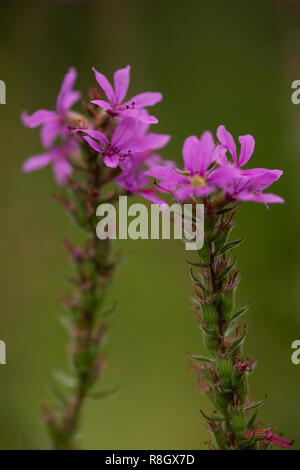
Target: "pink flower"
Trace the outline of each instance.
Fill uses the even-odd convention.
[[[283,203],[283,199],[276,195],[268,193],[261,192],[268,187],[284,173],[280,170],[270,170],[262,168],[257,168],[246,170],[242,169],[247,163],[253,154],[255,146],[255,141],[252,135],[248,134],[243,136],[239,136],[240,150],[239,157],[237,154],[237,149],[232,134],[226,130],[225,125],[220,125],[217,130],[217,136],[222,148],[232,156],[231,162],[224,153],[220,156],[219,161],[220,165],[224,167],[222,181],[219,182],[222,189],[224,189],[231,198],[246,201],[260,202],[265,204],[272,203]]]
[[[30,116],[25,112],[21,113],[21,118],[24,125],[30,128],[33,128],[41,126],[41,140],[44,147],[47,148],[51,147],[55,139],[59,136],[64,140],[69,136],[70,132],[66,121],[67,113],[74,104],[80,97],[80,93],[78,91],[74,91],[73,88],[77,75],[75,68],[70,68],[63,81],[56,103],[56,111],[43,110],[38,110]]]
[[[143,166],[146,165],[151,167],[154,161],[161,164],[175,164],[172,162],[164,162],[158,154],[153,152],[163,147],[168,143],[170,136],[166,135],[161,135],[152,133],[144,134],[148,129],[148,125],[141,129],[143,134],[145,145],[149,145],[149,148],[142,152],[133,152],[131,156],[120,162],[121,174],[115,178],[115,182],[132,194],[139,194],[150,201],[164,207],[165,203],[157,195],[158,191],[155,189],[146,187],[149,182],[149,178],[145,173]]]
[[[282,448],[288,448],[292,446],[292,445],[296,442],[292,440],[292,441],[281,438],[272,433],[273,432],[269,429],[267,429],[264,431],[264,435],[265,439]]]
[[[240,171],[238,168],[225,166],[221,168],[215,180],[215,184],[226,193],[228,198],[232,200],[249,201],[267,204],[272,203],[283,203],[284,201],[281,197],[272,193],[264,193],[263,190],[267,188],[280,178],[283,173],[281,170],[269,170],[261,168]]]
[[[106,135],[99,131],[86,129],[78,129],[75,131],[87,134],[84,138],[89,145],[96,151],[103,155],[105,165],[113,168],[117,167],[119,163],[130,157],[130,156],[156,147],[159,141],[164,141],[170,136],[161,136],[153,133],[143,134],[145,123],[129,118],[125,118],[119,123],[112,136],[111,140],[108,139]]]
[[[52,164],[54,175],[57,183],[61,185],[66,183],[69,178],[71,174],[73,169],[71,165],[68,160],[69,155],[77,151],[77,145],[71,141],[63,144],[61,147],[53,147],[48,151],[44,153],[37,155],[31,157],[24,162],[22,169],[26,173],[41,169],[49,164]]]
[[[154,105],[162,100],[162,96],[161,93],[146,92],[139,94],[128,100],[125,100],[129,84],[130,76],[130,67],[128,64],[125,68],[117,70],[114,74],[114,89],[105,76],[94,68],[93,69],[98,83],[107,96],[108,101],[100,100],[95,100],[91,102],[105,109],[112,115],[119,115],[123,117],[131,117],[152,124],[159,122],[155,117],[149,115],[147,111],[143,108]]]
[[[192,196],[204,197],[211,193],[216,189],[215,182],[218,178],[219,170],[214,163],[220,154],[225,150],[216,147],[211,133],[206,130],[201,137],[191,136],[186,139],[183,146],[184,169],[182,170],[172,166],[163,166],[155,165],[145,172],[146,175],[152,176],[161,183],[157,187],[164,191],[171,192],[177,200],[182,201]]]

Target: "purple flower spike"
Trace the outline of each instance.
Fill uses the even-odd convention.
[[[63,140],[67,138],[70,132],[66,121],[67,113],[74,104],[80,97],[80,93],[73,90],[74,85],[77,75],[75,68],[70,68],[63,81],[57,100],[56,107],[56,111],[40,110],[37,111],[30,116],[25,112],[21,113],[21,118],[24,125],[30,128],[33,128],[41,126],[41,140],[43,145],[46,149],[50,148],[56,138],[60,136]]]
[[[97,82],[107,96],[108,101],[100,100],[94,100],[93,103],[105,109],[112,115],[119,115],[123,117],[131,117],[147,123],[154,124],[159,121],[154,117],[149,115],[147,111],[143,108],[154,105],[162,100],[162,93],[147,92],[141,93],[126,101],[125,98],[129,86],[130,76],[130,67],[128,64],[125,68],[117,70],[114,74],[114,89],[108,80],[104,75],[93,68]]]

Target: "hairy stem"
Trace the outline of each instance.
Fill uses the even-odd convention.
[[[195,302],[197,306],[196,317],[203,331],[204,342],[212,357],[207,357],[192,355],[194,367],[199,385],[209,398],[219,413],[211,417],[202,412],[207,422],[210,432],[214,435],[217,447],[221,449],[255,449],[257,445],[255,430],[257,426],[255,411],[261,403],[253,403],[248,395],[247,375],[251,372],[254,363],[244,355],[242,347],[246,334],[246,326],[239,326],[237,321],[247,307],[241,309],[240,313],[235,311],[235,296],[240,277],[239,271],[235,269],[235,260],[230,255],[231,250],[240,244],[242,240],[229,242],[228,238],[233,226],[232,220],[234,213],[233,209],[224,210],[228,203],[223,204],[223,209],[216,208],[216,203],[205,200],[205,207],[207,224],[204,247],[199,253],[201,267],[198,276],[192,270],[192,278],[195,288]]]

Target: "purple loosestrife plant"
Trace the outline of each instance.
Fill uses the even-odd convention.
[[[86,115],[71,111],[72,107],[81,95],[73,89],[77,72],[71,67],[64,80],[56,103],[56,111],[39,110],[31,116],[22,112],[22,122],[30,128],[41,126],[41,141],[47,152],[27,159],[22,167],[25,172],[30,172],[52,164],[59,191],[55,196],[75,222],[87,234],[84,247],[77,247],[67,240],[64,244],[75,269],[71,279],[71,293],[60,300],[68,312],[65,321],[70,343],[71,377],[67,377],[68,384],[72,384],[71,392],[67,392],[62,383],[54,387],[55,397],[43,404],[43,415],[49,432],[52,449],[73,449],[77,447],[76,436],[84,403],[89,396],[105,397],[114,391],[93,391],[106,363],[105,353],[103,349],[110,316],[115,308],[105,309],[106,294],[116,268],[123,257],[112,252],[111,239],[101,240],[96,237],[96,209],[100,203],[117,201],[119,196],[139,194],[160,204],[156,189],[146,187],[150,178],[143,174],[143,166],[147,168],[160,159],[155,152],[169,141],[169,136],[149,133],[149,124],[158,121],[147,114],[144,106],[151,106],[162,99],[161,93],[144,93],[134,98],[135,103],[123,103],[129,83],[129,66],[116,72],[114,76],[115,91],[104,76],[96,72],[96,78],[110,100],[110,105],[98,99],[101,95],[101,89],[90,89],[90,102],[81,101]],[[119,184],[112,187],[114,180]]]
[[[240,272],[236,267],[236,258],[232,256],[232,250],[240,245],[243,239],[230,241],[229,237],[234,226],[233,219],[237,206],[243,201],[252,201],[266,203],[282,203],[283,199],[273,194],[262,192],[281,176],[282,171],[257,168],[249,170],[242,169],[253,153],[255,144],[253,136],[248,135],[239,137],[241,148],[238,158],[234,139],[224,126],[219,126],[217,133],[219,144],[215,144],[211,133],[205,132],[199,139],[194,136],[188,137],[183,144],[184,167],[180,170],[171,164],[167,166],[155,165],[146,171],[145,176],[154,176],[156,186],[160,191],[172,194],[174,199],[182,203],[186,202],[194,204],[201,201],[204,205],[205,217],[205,240],[203,248],[198,251],[198,260],[189,263],[194,292],[195,313],[196,319],[203,332],[203,340],[211,356],[191,355],[192,366],[201,389],[208,397],[217,411],[211,416],[202,412],[209,430],[216,440],[212,448],[243,450],[267,449],[271,443],[287,449],[294,443],[277,436],[271,428],[264,429],[262,425],[257,419],[257,409],[264,404],[265,399],[255,402],[250,398],[248,386],[248,376],[253,369],[255,363],[243,353],[243,346],[247,333],[247,326],[239,321],[250,306],[236,308],[236,292],[240,279]]]

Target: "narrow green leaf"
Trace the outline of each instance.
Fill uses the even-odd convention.
[[[205,263],[209,263],[209,261],[211,256],[211,252],[210,245],[206,242],[203,247],[199,250],[197,250],[197,252],[200,257],[204,262]]]
[[[222,215],[227,213],[235,209],[239,206],[240,203],[239,202],[233,205],[233,206],[218,210],[217,213],[218,215]]]
[[[194,274],[192,269],[190,269],[190,271],[191,279],[200,286],[207,295],[209,294],[209,293],[208,289],[204,286],[198,277]]]
[[[102,399],[110,397],[117,394],[120,389],[120,386],[118,386],[113,389],[109,390],[105,390],[97,392],[91,393],[88,396],[91,398],[98,399]]]
[[[187,264],[189,264],[191,266],[201,268],[207,268],[209,267],[208,264],[202,263],[199,262],[199,263],[188,261],[190,260],[186,260]]]
[[[190,357],[199,361],[204,362],[214,363],[215,361],[215,359],[210,358],[202,356],[190,354]]]
[[[100,316],[104,318],[109,318],[113,316],[117,309],[117,301],[115,301],[113,305],[109,308],[101,313]]]
[[[217,253],[218,256],[238,246],[244,241],[245,237],[242,238],[231,242],[230,242],[223,246]]]
[[[243,314],[249,309],[251,302],[248,303],[248,304],[240,309],[236,312],[235,313],[230,319],[230,321],[236,320],[239,317]]]
[[[253,427],[254,426],[257,415],[257,411],[255,411],[255,412],[251,418],[248,422],[248,423],[247,427],[250,432]]]
[[[64,372],[60,370],[55,370],[53,374],[56,380],[62,384],[66,387],[70,388],[74,388],[77,384],[77,380],[76,377],[69,375]]]
[[[267,396],[267,395],[263,398],[265,399],[259,400],[261,401],[254,402],[245,408],[246,411],[253,409],[256,409],[260,407],[266,402]]]
[[[220,281],[229,273],[236,263],[236,259],[234,259],[234,261],[227,267],[218,275],[217,280]]]
[[[214,417],[210,417],[205,414],[201,409],[200,412],[204,418],[208,420],[208,421],[217,422],[221,422],[226,421],[226,418],[216,417],[218,416]]]
[[[230,350],[234,350],[236,348],[242,343],[245,338],[246,334],[246,330],[237,340],[232,343],[229,347]]]

